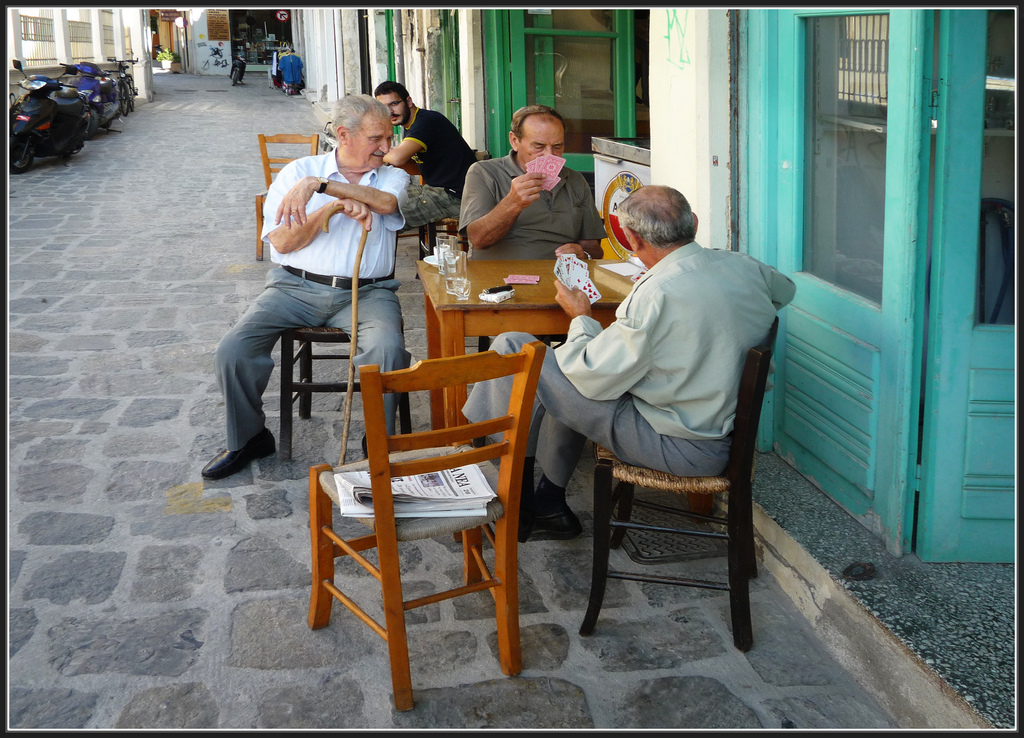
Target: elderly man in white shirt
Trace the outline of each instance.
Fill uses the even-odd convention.
[[[617,215],[633,251],[648,269],[616,311],[616,321],[604,330],[591,316],[589,297],[556,281],[556,301],[572,319],[565,344],[546,354],[538,386],[524,473],[519,539],[523,543],[536,531],[562,540],[579,535],[583,526],[565,502],[565,490],[587,438],[613,451],[622,461],[682,476],[719,474],[727,465],[741,371],[746,350],[766,337],[779,309],[790,302],[796,291],[791,279],[743,253],[705,249],[694,241],[698,222],[683,194],[669,187],[651,186],[639,189],[619,204]],[[508,396],[508,384],[497,380],[474,386],[463,412],[473,422],[494,416]],[[514,353],[534,338],[521,332],[499,335],[491,347],[500,353]],[[534,459],[544,472],[535,491],[532,484]]]
[[[351,331],[352,272],[362,231],[368,231],[359,273],[359,352],[354,358],[355,364],[379,364],[384,371],[408,367],[411,357],[404,344],[400,304],[396,292],[400,284],[394,277],[397,232],[405,226],[399,206],[409,181],[408,173],[382,164],[390,148],[392,130],[387,108],[370,96],[350,95],[337,102],[332,114],[338,142],[335,152],[294,160],[280,172],[270,188],[265,202],[263,240],[271,245],[271,260],[280,266],[269,271],[264,291],[222,340],[216,351],[216,375],[226,406],[228,447],[201,470],[205,479],[221,479],[244,469],[250,461],[275,453],[274,435],[265,426],[262,398],[273,368],[272,349],[284,329],[306,326],[329,326]],[[389,396],[388,430],[393,432],[396,400]],[[323,219],[333,208],[328,233],[322,230]]]

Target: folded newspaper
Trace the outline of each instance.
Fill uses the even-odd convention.
[[[477,464],[473,464],[418,475],[392,478],[392,492],[396,517],[485,516],[488,502],[497,497]],[[371,481],[368,472],[338,472],[334,475],[338,486],[341,512],[341,516],[360,517],[373,517]]]

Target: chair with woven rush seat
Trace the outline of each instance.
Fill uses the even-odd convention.
[[[340,380],[315,382],[313,376],[313,360],[348,362],[349,353],[315,351],[315,344],[351,344],[350,334],[340,328],[326,327],[303,327],[288,329],[281,336],[281,347],[280,429],[278,443],[278,454],[280,459],[289,460],[292,454],[292,439],[293,405],[298,402],[298,415],[300,419],[310,419],[312,409],[312,394],[317,393],[346,393],[348,388],[347,376],[343,376]],[[403,393],[399,398],[399,422],[402,433],[409,433],[411,429],[411,414],[408,395]],[[353,391],[361,391],[357,380],[353,386]],[[298,377],[295,376],[295,363],[298,363]]]
[[[271,156],[267,144],[282,145],[290,145],[289,153],[297,153],[295,145],[309,144],[310,148],[309,155],[314,155],[318,153],[319,138],[318,134],[309,135],[295,134],[280,134],[272,135],[258,134],[263,169],[266,187],[269,191],[274,176],[288,163],[299,157],[295,156],[286,157],[279,155]],[[256,260],[263,260],[264,244],[261,237],[263,226],[263,210],[267,192],[256,195],[255,201],[257,225],[257,239]],[[275,154],[280,153],[275,149]],[[302,156],[306,155],[303,151]]]
[[[408,369],[381,373],[376,365],[359,368],[369,457],[363,461],[335,468],[325,465],[311,467],[309,476],[312,559],[312,590],[307,624],[314,630],[328,626],[334,599],[342,603],[387,643],[396,710],[412,709],[413,699],[405,616],[405,611],[459,596],[488,589],[494,598],[499,655],[502,672],[514,677],[522,668],[518,613],[517,533],[522,472],[534,396],[545,349],[541,343],[531,343],[519,353],[505,356],[492,352],[420,361]],[[389,436],[385,427],[383,393],[439,390],[506,376],[514,378],[506,415],[444,429]],[[498,497],[488,503],[486,516],[396,518],[391,484],[393,478],[443,470],[469,464],[480,464],[486,474],[494,469],[489,460],[499,460],[496,482],[490,482]],[[463,585],[405,601],[399,563],[399,543],[455,534],[463,543]],[[371,478],[373,518],[357,518],[373,532],[346,541],[333,529],[333,507],[341,502],[334,472],[368,470]],[[349,555],[381,583],[383,625],[341,590],[335,579],[335,558]],[[483,554],[483,536],[493,545],[493,566],[489,568]],[[499,440],[474,449],[472,439],[497,436]],[[377,548],[377,566],[366,558],[362,552]]]
[[[730,607],[734,644],[739,651],[748,651],[753,643],[749,596],[749,580],[757,575],[753,535],[752,483],[757,432],[778,324],[777,317],[764,343],[748,349],[741,378],[728,466],[720,477],[682,477],[625,463],[604,447],[596,446],[597,461],[594,474],[594,544],[592,582],[588,608],[579,632],[585,636],[592,634],[602,606],[607,579],[612,578],[672,585],[724,590],[730,592]],[[609,566],[609,549],[618,548],[628,531],[652,531],[659,534],[708,537],[727,540],[728,582],[723,582],[611,570]],[[727,493],[728,510],[725,517],[707,515],[634,498],[635,487],[680,494],[712,495],[716,493]],[[633,506],[655,510],[668,517],[676,516],[725,526],[725,532],[642,524],[630,520]]]

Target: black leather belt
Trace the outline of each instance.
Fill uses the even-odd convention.
[[[352,279],[348,277],[320,275],[302,270],[290,266],[282,265],[285,270],[303,279],[341,289],[351,290],[352,284]],[[358,286],[361,287],[388,280],[394,277],[385,277],[362,279],[358,279]]]

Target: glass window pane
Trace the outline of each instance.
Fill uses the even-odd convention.
[[[822,17],[810,20],[807,27],[807,62],[805,172],[803,270],[880,304],[882,296],[888,69],[888,16],[884,14]]]
[[[1015,35],[1014,12],[1010,10],[992,10],[988,12],[989,24],[986,54],[986,82],[981,197],[981,223],[979,255],[978,319],[980,323],[1015,324],[1014,236],[1015,184],[1015,135],[1014,122],[1015,100]]]
[[[612,59],[612,40],[568,37],[526,36],[526,58],[527,104],[543,104],[554,108],[566,118],[566,153],[590,153],[592,136],[614,136],[614,119]]]
[[[525,24],[526,28],[549,28],[561,30],[595,31],[599,32],[612,31],[612,9],[554,9],[550,10],[526,10]]]

